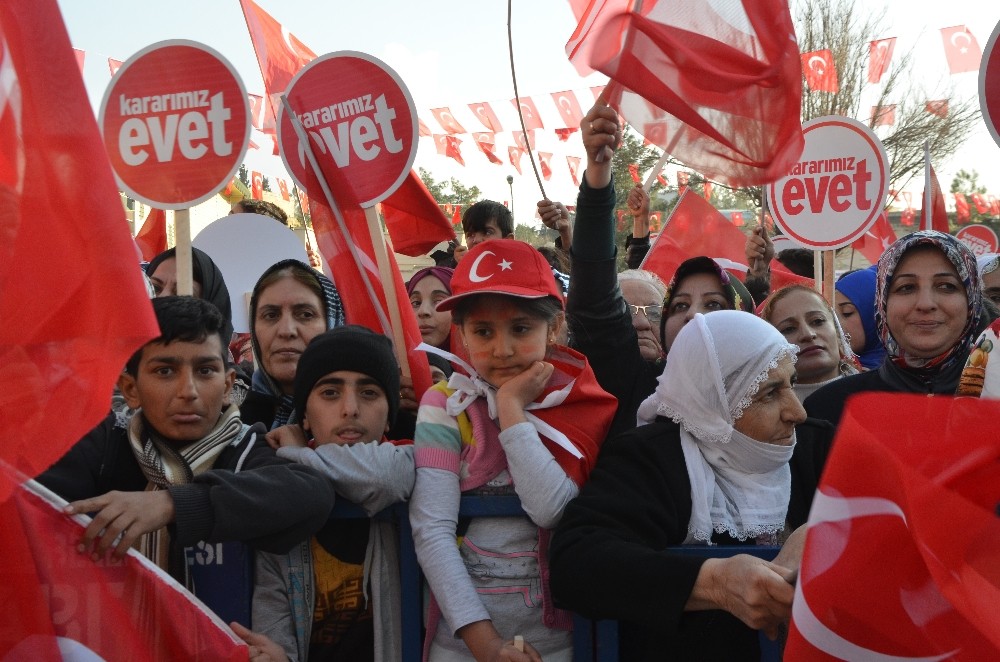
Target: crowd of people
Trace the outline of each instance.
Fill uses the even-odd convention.
[[[416,271],[406,286],[436,384],[418,400],[400,370],[390,339],[347,320],[335,283],[296,259],[263,266],[249,303],[249,335],[233,334],[230,294],[209,255],[193,249],[194,297],[176,297],[176,257],[171,249],[145,266],[161,335],[140,348],[123,369],[108,417],[37,479],[69,502],[66,513],[92,515],[77,550],[98,559],[135,548],[203,598],[184,549],[201,542],[241,542],[253,550],[252,622],[231,624],[257,660],[397,660],[401,658],[399,529],[388,519],[330,519],[335,499],[344,498],[371,515],[406,501],[417,557],[426,580],[425,660],[572,661],[571,613],[621,621],[621,659],[759,659],[758,630],[776,638],[789,619],[808,512],[848,396],[865,391],[990,396],[1000,390],[1000,378],[988,371],[998,312],[987,288],[998,258],[980,260],[951,236],[923,230],[899,239],[873,267],[849,273],[837,282],[835,304],[801,284],[770,290],[768,263],[776,257],[767,235],[757,230],[746,242],[751,272],[740,278],[704,255],[685,260],[667,282],[637,267],[648,248],[649,198],[639,186],[628,195],[637,228],[624,248],[615,244],[615,184],[605,150],[620,147],[622,130],[615,110],[597,104],[580,123],[587,159],[572,226],[565,205],[545,199],[537,204],[541,220],[561,233],[559,245],[546,254],[513,238],[513,219],[504,204],[478,201],[462,217],[467,246],[456,250],[452,264]],[[516,496],[525,515],[471,518],[459,515],[462,495]],[[773,562],[745,554],[716,558],[678,554],[675,545],[735,545],[781,547]],[[628,251],[629,270],[617,272],[618,248]]]

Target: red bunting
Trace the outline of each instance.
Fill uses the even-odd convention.
[[[418,137],[428,137],[432,136],[432,133],[425,123],[420,119],[418,117]]]
[[[839,86],[835,63],[832,53],[828,48],[801,54],[802,67],[807,86],[813,91],[835,93],[839,92]]]
[[[525,130],[530,131],[544,128],[539,112],[533,101],[530,97],[520,97],[520,111],[523,122],[523,126]],[[514,106],[515,110],[518,109],[518,99],[512,99],[511,102]]]
[[[472,134],[473,139],[479,148],[492,164],[502,165],[502,162],[495,152],[495,134],[488,132],[477,132]]]
[[[484,102],[468,104],[470,109],[488,131],[495,133],[503,131],[502,127],[490,105]]]
[[[263,97],[255,94],[248,94],[248,101],[250,106],[252,126],[259,131],[263,131],[263,121],[264,117],[263,106]]]
[[[974,204],[978,213],[981,214],[986,214],[990,212],[990,206],[980,193],[973,192],[971,195]]]
[[[528,130],[526,133],[521,131],[512,131],[512,138],[515,145],[519,148],[525,151],[530,151],[534,149],[535,141],[534,134],[534,130]]]
[[[575,95],[572,91],[564,91],[551,94],[554,103],[561,116],[565,122],[567,128],[578,129],[583,117],[583,112]]]
[[[525,150],[518,147],[510,146],[508,149],[509,158],[511,165],[515,168],[519,175],[523,174],[521,168],[520,162]]]
[[[566,156],[567,163],[574,186],[579,186],[580,183],[578,175],[581,162],[581,157]]]
[[[290,196],[287,182],[283,179],[277,177],[277,182],[280,193],[284,201],[290,201]]]
[[[117,72],[119,68],[123,65],[123,61],[117,60],[109,57],[108,62],[110,74],[113,77]]]
[[[870,42],[870,56],[868,74],[868,82],[875,84],[879,83],[882,77],[887,70],[893,54],[896,38],[894,37]]]
[[[464,167],[465,163],[459,148],[461,140],[455,136],[440,134],[433,134],[437,153],[454,159]]]
[[[458,134],[467,133],[464,128],[453,116],[449,108],[444,107],[429,110],[447,134]]]
[[[252,171],[251,176],[251,198],[258,200],[262,199],[263,189],[263,178],[262,173],[256,171]]]
[[[926,101],[925,108],[928,113],[938,116],[942,118],[947,118],[949,109],[948,100],[940,100]]]
[[[883,126],[891,126],[895,124],[896,105],[873,106],[871,108],[870,122],[872,127]]]
[[[946,57],[951,74],[978,71],[982,55],[978,42],[965,25],[940,29]]]
[[[963,224],[967,223],[971,221],[971,212],[969,204],[963,193],[959,192],[953,193],[956,209],[956,219],[958,223]]]
[[[542,177],[545,181],[550,181],[552,174],[551,163],[552,153],[544,152],[539,152],[537,153],[539,160],[539,166]]]
[[[641,179],[638,168],[638,164],[628,164],[628,170],[630,175],[632,179],[635,184],[641,184]]]
[[[560,142],[568,142],[570,138],[573,134],[579,130],[579,128],[558,128],[554,130]]]

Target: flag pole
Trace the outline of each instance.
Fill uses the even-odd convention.
[[[404,332],[399,307],[394,303],[397,301],[394,276],[389,263],[385,240],[377,210],[373,207],[363,209],[366,219],[387,304],[391,327],[394,348],[403,378],[410,379],[411,375]]]
[[[192,259],[190,221],[189,208],[175,210],[174,215],[175,237],[175,248],[177,279],[177,295],[184,296],[193,296]]]
[[[512,0],[508,0],[508,10],[507,25],[508,41],[510,65],[518,117],[520,122],[531,165],[543,199],[548,200],[532,151],[533,147],[530,143],[529,138],[522,114],[520,98],[516,79],[513,53],[512,34]]]
[[[934,228],[932,216],[933,212],[931,184],[929,150],[929,140],[924,140],[924,199],[923,204],[924,208],[924,212],[921,226],[921,230],[929,230]]]

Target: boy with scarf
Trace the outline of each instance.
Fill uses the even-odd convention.
[[[332,519],[310,540],[288,554],[258,554],[253,610],[254,629],[282,647],[290,660],[401,660],[399,549],[398,532],[394,522],[364,519]],[[301,425],[284,426],[269,433],[267,440],[278,447],[278,456],[313,467],[328,477],[337,493],[361,506],[369,516],[409,497],[414,483],[412,442],[385,442],[384,437],[399,410],[400,371],[389,339],[364,327],[353,325],[333,329],[314,338],[303,353],[294,380],[294,410],[302,413]],[[305,434],[313,438],[307,446]]]
[[[229,364],[223,315],[209,302],[191,297],[163,297],[151,301],[162,333],[137,351],[128,362],[118,385],[130,408],[139,410],[127,423],[110,415],[37,480],[71,502],[65,509],[66,514],[92,513],[93,518],[77,548],[97,561],[113,548],[113,556],[120,559],[133,546],[189,588],[195,589],[184,549],[203,541],[208,543],[242,541],[262,551],[285,552],[323,526],[331,509],[334,495],[328,483],[315,470],[278,458],[264,440],[265,427],[242,424],[237,406],[229,401],[235,373]]]

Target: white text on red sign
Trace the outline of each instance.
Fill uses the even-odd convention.
[[[123,161],[129,166],[139,166],[149,158],[149,152],[143,148],[152,144],[157,161],[162,163],[172,160],[175,146],[184,157],[191,160],[199,159],[208,152],[208,138],[215,156],[226,156],[232,153],[233,145],[225,139],[225,123],[231,119],[231,110],[225,106],[222,91],[208,98],[208,90],[197,90],[186,92],[129,98],[124,95],[119,96],[121,116],[131,116],[121,126],[118,137],[119,152]],[[139,118],[133,115],[145,115],[149,113],[166,113]]]
[[[855,163],[855,157],[845,157],[805,161],[796,164],[790,172],[781,192],[782,209],[788,214],[797,215],[804,212],[806,202],[811,213],[818,214],[824,211],[828,203],[830,209],[835,212],[843,212],[852,207],[851,198],[855,199],[853,207],[859,210],[870,210],[873,202],[867,195],[867,187],[872,179],[872,174],[868,169],[867,160],[863,159]]]
[[[372,95],[368,94],[296,115],[323,153],[330,152],[337,166],[342,168],[350,165],[352,152],[363,161],[372,161],[381,153],[382,147],[378,143],[380,137],[386,150],[391,153],[400,153],[403,149],[403,142],[396,137],[391,121],[396,119],[396,110],[387,106],[384,94],[379,96],[372,105]],[[301,163],[305,164],[304,148],[300,144],[298,152]],[[318,131],[308,130],[319,126]],[[335,124],[338,119],[343,120]]]

